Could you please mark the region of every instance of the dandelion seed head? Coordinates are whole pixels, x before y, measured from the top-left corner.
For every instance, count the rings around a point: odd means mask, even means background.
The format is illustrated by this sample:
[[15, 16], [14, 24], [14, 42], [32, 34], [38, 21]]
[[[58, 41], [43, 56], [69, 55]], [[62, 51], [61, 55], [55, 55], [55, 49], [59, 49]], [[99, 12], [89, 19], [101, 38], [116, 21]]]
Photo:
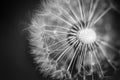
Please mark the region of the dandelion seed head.
[[[103, 78], [105, 74], [105, 69], [104, 64], [113, 67], [114, 70], [116, 70], [115, 64], [114, 66], [112, 59], [113, 61], [114, 57], [112, 53], [116, 52], [116, 53], [120, 52], [115, 46], [111, 44], [111, 43], [114, 38], [114, 32], [112, 28], [111, 21], [114, 19], [110, 19], [113, 17], [108, 17], [108, 16], [112, 14], [108, 13], [111, 9], [109, 2], [107, 2], [111, 0], [43, 0], [43, 5], [41, 10], [37, 12], [32, 20], [32, 25], [31, 25], [29, 30], [31, 39], [30, 40], [30, 44], [32, 45], [31, 49], [31, 54], [35, 54], [34, 59], [38, 65], [40, 69], [40, 73], [44, 73], [45, 77], [50, 75], [50, 76], [56, 80], [56, 79], [73, 80], [78, 80], [79, 78], [83, 78], [79, 80], [90, 80], [86, 78], [90, 77], [88, 76], [92, 77], [92, 80], [94, 80], [94, 74], [96, 75], [97, 74], [99, 78]], [[106, 17], [104, 17], [106, 14], [110, 14]]]
[[83, 29], [77, 32], [79, 33], [77, 34], [79, 39], [84, 43], [87, 44], [92, 43], [96, 41], [96, 36], [97, 38], [96, 33], [93, 29], [88, 28], [84, 28], [86, 29]]

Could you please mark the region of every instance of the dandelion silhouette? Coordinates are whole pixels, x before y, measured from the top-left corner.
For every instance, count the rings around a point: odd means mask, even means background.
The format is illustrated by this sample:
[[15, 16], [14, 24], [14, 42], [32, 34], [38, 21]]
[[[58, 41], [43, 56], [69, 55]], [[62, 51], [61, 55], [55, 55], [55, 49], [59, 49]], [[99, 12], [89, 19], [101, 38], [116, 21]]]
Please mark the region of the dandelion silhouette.
[[100, 29], [99, 28], [103, 26], [104, 17], [108, 14], [110, 10], [116, 8], [112, 5], [111, 0], [46, 0], [42, 2], [42, 7], [41, 9], [37, 11], [35, 15], [31, 21], [32, 24], [30, 25], [29, 30], [31, 39], [30, 40], [30, 44], [33, 46], [31, 54], [34, 54], [35, 56], [34, 58], [40, 70], [40, 73], [42, 73], [46, 76], [50, 75], [51, 77], [55, 79], [72, 80], [78, 80], [80, 79], [78, 78], [83, 78], [79, 80], [89, 80], [86, 78], [91, 75], [92, 80], [94, 80], [94, 74], [97, 74], [99, 78], [104, 78], [105, 76], [104, 74], [106, 73], [102, 65], [105, 65], [101, 62], [107, 62], [104, 64], [109, 64], [115, 71], [116, 69], [115, 64], [113, 64], [112, 60], [109, 53], [107, 51], [107, 47], [111, 50], [116, 51], [118, 55], [120, 53], [119, 52], [115, 47], [110, 44], [111, 40], [111, 36], [108, 31], [104, 28], [106, 32], [105, 34], [101, 33]]

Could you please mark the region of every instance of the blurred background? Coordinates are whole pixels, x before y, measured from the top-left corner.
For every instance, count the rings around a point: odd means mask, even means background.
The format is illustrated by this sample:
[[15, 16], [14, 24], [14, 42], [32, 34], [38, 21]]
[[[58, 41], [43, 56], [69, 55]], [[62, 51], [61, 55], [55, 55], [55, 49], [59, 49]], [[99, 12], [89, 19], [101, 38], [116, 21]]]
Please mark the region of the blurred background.
[[[41, 77], [41, 76], [33, 63], [32, 58], [29, 54], [30, 51], [27, 39], [27, 34], [24, 30], [23, 32], [22, 30], [29, 25], [27, 24], [30, 23], [30, 19], [31, 19], [33, 13], [30, 12], [34, 12], [34, 11], [40, 2], [40, 0], [9, 0], [11, 1], [5, 1], [0, 3], [4, 5], [1, 5], [2, 13], [1, 17], [2, 23], [2, 25], [0, 25], [1, 41], [1, 50], [0, 54], [2, 54], [1, 57], [2, 61], [0, 71], [2, 76], [0, 80], [49, 80], [49, 79]], [[120, 15], [117, 14], [116, 17], [116, 21], [117, 21], [115, 25], [118, 25], [116, 26], [120, 25], [120, 19]], [[120, 80], [119, 74], [120, 76], [120, 72], [119, 69], [115, 76], [114, 75], [114, 80]], [[120, 0], [116, 0], [115, 3], [117, 5], [119, 5]], [[120, 26], [119, 26], [118, 30], [117, 28], [116, 30], [120, 31], [120, 27]], [[119, 10], [120, 8], [119, 8], [120, 6], [118, 6]]]
[[36, 70], [31, 58], [29, 55], [29, 52], [27, 39], [27, 35], [25, 31], [22, 31], [22, 30], [29, 25], [27, 24], [31, 22], [29, 21], [32, 15], [33, 10], [36, 8], [37, 4], [41, 3], [40, 2], [40, 0], [11, 0], [9, 1], [4, 1], [0, 3], [4, 5], [1, 5], [2, 13], [1, 18], [2, 16], [2, 25], [0, 27], [1, 39], [1, 50], [3, 51], [0, 52], [2, 61], [0, 71], [2, 76], [0, 80], [47, 80], [40, 76]]

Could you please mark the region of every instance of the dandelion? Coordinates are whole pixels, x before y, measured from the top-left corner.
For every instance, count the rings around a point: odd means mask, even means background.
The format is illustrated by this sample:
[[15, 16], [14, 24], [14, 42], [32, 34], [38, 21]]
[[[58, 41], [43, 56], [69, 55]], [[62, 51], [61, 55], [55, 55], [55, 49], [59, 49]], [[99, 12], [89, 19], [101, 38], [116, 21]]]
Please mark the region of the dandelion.
[[[79, 80], [79, 77], [83, 79], [83, 80], [87, 80], [87, 77], [90, 76], [92, 77], [92, 80], [94, 80], [94, 74], [98, 74], [99, 78], [103, 78], [106, 76], [103, 74], [107, 73], [104, 70], [103, 65], [105, 64], [101, 63], [106, 61], [107, 65], [108, 64], [115, 70], [117, 69], [109, 56], [110, 55], [107, 51], [108, 47], [111, 50], [115, 51], [119, 54], [120, 52], [114, 47], [110, 44], [111, 40], [111, 36], [108, 30], [101, 26], [104, 26], [103, 21], [105, 20], [105, 16], [114, 8], [112, 4], [111, 5], [111, 0], [46, 0], [42, 2], [43, 4], [43, 9], [38, 11], [35, 15], [31, 21], [32, 23], [30, 27], [29, 26], [30, 37], [31, 35], [30, 44], [35, 47], [33, 48], [31, 53], [35, 55], [35, 58], [34, 58], [40, 69], [40, 72], [43, 73], [47, 76], [47, 75], [51, 75], [52, 78], [58, 79], [62, 79]], [[105, 31], [104, 35], [101, 31], [101, 28]]]

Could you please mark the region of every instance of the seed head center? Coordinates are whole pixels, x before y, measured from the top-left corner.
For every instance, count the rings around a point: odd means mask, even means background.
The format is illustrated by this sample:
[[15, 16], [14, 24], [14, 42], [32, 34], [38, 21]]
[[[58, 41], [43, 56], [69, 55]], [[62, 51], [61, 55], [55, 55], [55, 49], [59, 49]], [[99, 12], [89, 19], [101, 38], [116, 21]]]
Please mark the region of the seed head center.
[[86, 29], [83, 29], [79, 31], [78, 31], [77, 35], [80, 40], [81, 41], [86, 44], [89, 44], [95, 42], [97, 35], [96, 37], [96, 32], [92, 29], [88, 28], [84, 28]]

